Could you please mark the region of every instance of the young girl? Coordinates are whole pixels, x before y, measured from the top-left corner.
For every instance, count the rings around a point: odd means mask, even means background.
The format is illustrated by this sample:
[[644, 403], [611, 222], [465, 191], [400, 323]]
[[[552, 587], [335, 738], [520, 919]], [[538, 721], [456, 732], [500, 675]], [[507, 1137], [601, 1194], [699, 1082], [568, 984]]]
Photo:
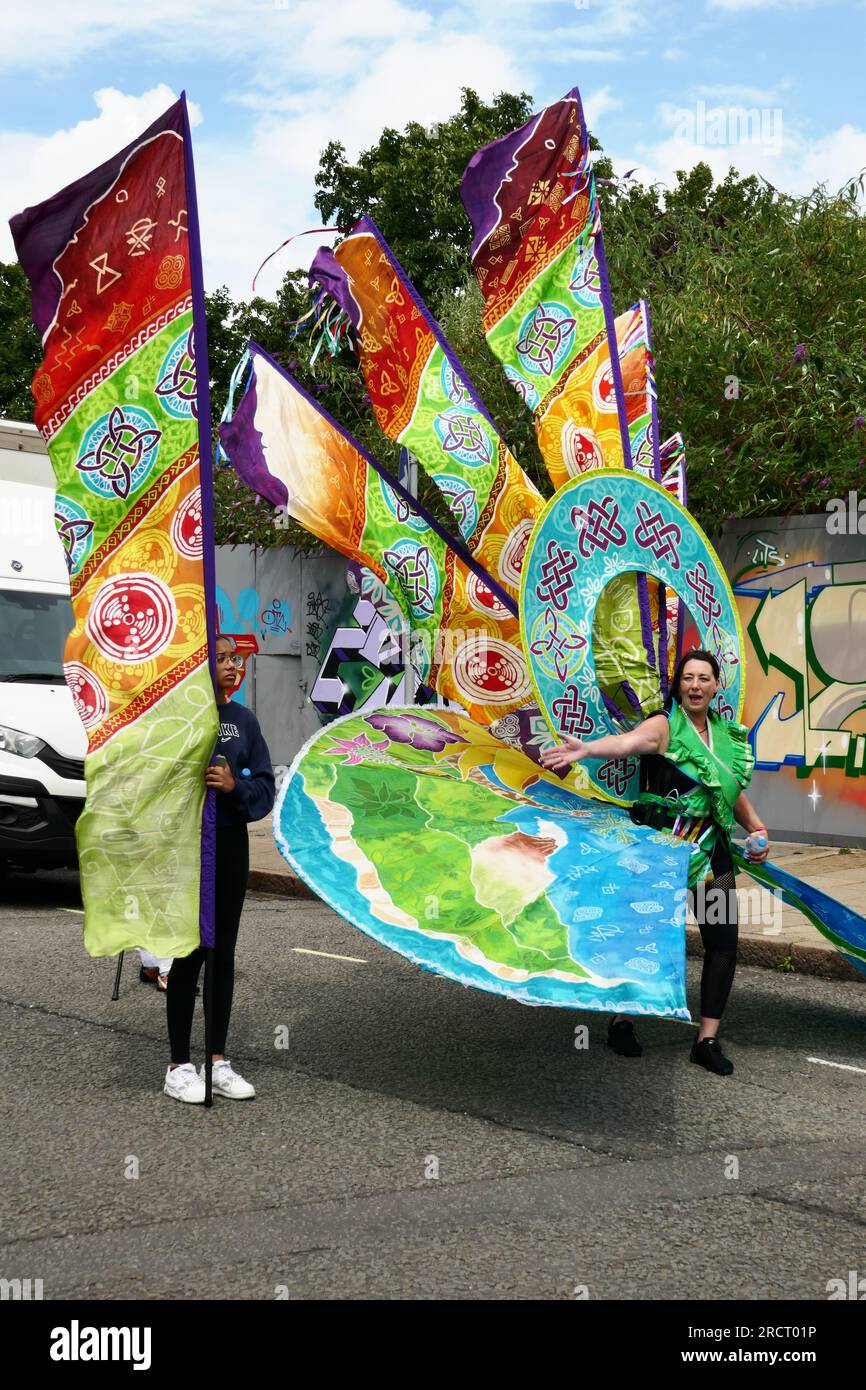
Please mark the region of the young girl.
[[[255, 1088], [234, 1071], [224, 1054], [233, 998], [235, 948], [247, 884], [249, 865], [248, 822], [264, 818], [273, 808], [275, 787], [270, 755], [254, 713], [229, 699], [243, 661], [228, 637], [218, 637], [216, 647], [217, 696], [220, 716], [220, 729], [216, 751], [226, 759], [223, 765], [208, 766], [205, 773], [206, 784], [217, 792], [215, 904], [215, 937], [213, 967], [205, 976], [205, 1010], [213, 989], [213, 1094], [235, 1099], [253, 1098]], [[198, 1073], [190, 1060], [190, 1041], [197, 983], [205, 953], [200, 947], [184, 958], [175, 958], [168, 977], [167, 1018], [171, 1057], [164, 1084], [164, 1094], [184, 1102], [202, 1103], [205, 1098], [204, 1065]]]

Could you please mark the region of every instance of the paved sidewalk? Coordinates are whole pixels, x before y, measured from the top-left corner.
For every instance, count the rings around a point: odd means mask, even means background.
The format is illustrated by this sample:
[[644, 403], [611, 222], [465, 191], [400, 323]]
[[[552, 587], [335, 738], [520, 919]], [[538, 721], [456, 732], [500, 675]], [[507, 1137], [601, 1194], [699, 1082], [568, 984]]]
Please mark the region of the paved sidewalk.
[[[829, 942], [802, 915], [784, 903], [775, 914], [748, 910], [750, 902], [758, 909], [757, 885], [745, 874], [737, 879], [739, 890], [753, 890], [749, 900], [744, 900], [741, 892], [740, 960], [745, 963], [845, 979], [857, 979], [866, 984], [866, 978], [845, 963]], [[866, 850], [842, 850], [832, 847], [776, 842], [773, 847], [773, 862], [866, 916]], [[270, 819], [251, 825], [251, 888], [291, 896], [315, 896], [291, 870], [275, 846]], [[688, 930], [688, 954], [700, 954], [701, 950], [697, 929]]]

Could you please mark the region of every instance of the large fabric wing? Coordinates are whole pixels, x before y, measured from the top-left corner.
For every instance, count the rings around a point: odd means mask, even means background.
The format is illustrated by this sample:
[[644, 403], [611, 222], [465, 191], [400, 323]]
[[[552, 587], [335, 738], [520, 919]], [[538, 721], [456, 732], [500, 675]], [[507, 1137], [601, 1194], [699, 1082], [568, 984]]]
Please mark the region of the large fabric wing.
[[65, 648], [65, 675], [88, 735], [86, 804], [76, 826], [88, 950], [104, 956], [138, 944], [161, 956], [182, 956], [213, 939], [213, 795], [208, 798], [203, 834], [204, 775], [217, 735], [217, 716], [209, 660], [209, 633], [213, 631], [213, 541], [208, 383], [204, 310], [189, 126], [183, 97], [124, 151], [50, 199], [11, 219], [16, 249], [32, 289], [33, 312], [45, 353], [33, 381], [36, 415], [57, 478], [56, 521], [69, 568], [74, 624]]
[[577, 796], [519, 752], [455, 712], [409, 709], [348, 716], [327, 726], [302, 749], [282, 787], [274, 818], [276, 841], [285, 858], [326, 903], [375, 940], [442, 976], [526, 1003], [688, 1019], [685, 992], [685, 909], [689, 848], [666, 835], [633, 825], [625, 812]]

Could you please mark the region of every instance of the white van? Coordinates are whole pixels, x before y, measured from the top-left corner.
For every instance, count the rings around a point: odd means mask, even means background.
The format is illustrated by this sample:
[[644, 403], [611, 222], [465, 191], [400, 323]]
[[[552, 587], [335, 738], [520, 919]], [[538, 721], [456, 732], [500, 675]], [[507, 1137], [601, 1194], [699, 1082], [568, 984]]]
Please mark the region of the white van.
[[76, 866], [74, 828], [85, 797], [84, 766], [87, 738], [63, 674], [63, 649], [72, 621], [67, 570], [62, 546], [54, 522], [54, 476], [44, 443], [34, 425], [0, 420], [0, 878], [7, 867], [33, 869]]

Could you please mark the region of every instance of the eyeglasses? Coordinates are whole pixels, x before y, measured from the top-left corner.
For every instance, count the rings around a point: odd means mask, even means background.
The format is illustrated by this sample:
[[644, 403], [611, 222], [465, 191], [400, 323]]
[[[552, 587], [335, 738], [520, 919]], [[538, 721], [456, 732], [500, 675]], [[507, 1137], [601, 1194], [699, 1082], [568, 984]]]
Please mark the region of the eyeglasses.
[[227, 652], [216, 655], [216, 665], [223, 665], [230, 662], [235, 668], [239, 670], [243, 668], [244, 660], [242, 656], [237, 653]]

